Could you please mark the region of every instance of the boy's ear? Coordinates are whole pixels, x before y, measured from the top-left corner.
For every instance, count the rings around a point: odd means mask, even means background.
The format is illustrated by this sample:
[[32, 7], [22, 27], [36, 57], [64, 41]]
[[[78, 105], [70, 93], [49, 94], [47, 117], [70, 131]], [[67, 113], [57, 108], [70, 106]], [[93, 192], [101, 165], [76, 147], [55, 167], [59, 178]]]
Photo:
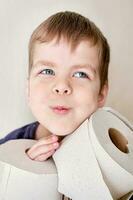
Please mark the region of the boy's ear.
[[104, 106], [105, 104], [106, 99], [108, 92], [109, 86], [108, 88], [108, 83], [105, 83], [101, 90], [99, 94], [98, 101], [98, 106], [99, 108]]

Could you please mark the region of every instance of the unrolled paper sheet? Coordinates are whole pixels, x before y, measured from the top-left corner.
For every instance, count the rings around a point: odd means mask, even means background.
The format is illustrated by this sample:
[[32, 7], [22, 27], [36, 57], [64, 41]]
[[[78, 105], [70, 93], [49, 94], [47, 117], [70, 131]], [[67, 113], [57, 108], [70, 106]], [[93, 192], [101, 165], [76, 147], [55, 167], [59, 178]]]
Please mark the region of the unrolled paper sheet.
[[112, 198], [108, 188], [107, 187], [104, 181], [96, 159], [93, 151], [88, 132], [88, 120], [87, 120], [71, 135], [66, 137], [63, 141], [62, 145], [54, 155], [53, 157], [55, 161], [57, 168], [59, 181], [58, 186], [59, 192], [60, 192], [64, 194], [73, 200], [86, 200], [90, 199], [97, 200], [101, 199], [102, 200], [112, 200]]

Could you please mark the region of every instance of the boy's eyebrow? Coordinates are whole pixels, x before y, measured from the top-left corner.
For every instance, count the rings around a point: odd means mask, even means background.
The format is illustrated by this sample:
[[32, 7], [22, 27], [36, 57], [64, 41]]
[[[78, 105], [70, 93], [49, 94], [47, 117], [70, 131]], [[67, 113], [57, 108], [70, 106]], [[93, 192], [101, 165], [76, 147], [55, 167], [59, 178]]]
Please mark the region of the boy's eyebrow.
[[93, 66], [92, 68], [92, 65], [88, 64], [80, 64], [78, 65], [74, 65], [71, 67], [76, 69], [80, 68], [84, 68], [88, 69], [88, 68], [93, 72], [95, 73], [93, 74], [96, 74], [96, 70]]
[[42, 65], [46, 65], [54, 67], [57, 65], [53, 62], [48, 61], [44, 60], [46, 61], [42, 60], [40, 60], [36, 62], [33, 66], [33, 67], [37, 67], [39, 64], [39, 66]]
[[[45, 65], [50, 66], [54, 68], [58, 67], [57, 66], [57, 64], [53, 62], [44, 60], [40, 60], [36, 62], [33, 67], [35, 67], [35, 68], [39, 65], [40, 66], [41, 65]], [[73, 65], [70, 67], [75, 69], [82, 68], [86, 68], [87, 70], [87, 68], [91, 69], [91, 71], [95, 74], [96, 74], [96, 70], [93, 66], [92, 68], [92, 65], [88, 64], [75, 64], [77, 65]]]

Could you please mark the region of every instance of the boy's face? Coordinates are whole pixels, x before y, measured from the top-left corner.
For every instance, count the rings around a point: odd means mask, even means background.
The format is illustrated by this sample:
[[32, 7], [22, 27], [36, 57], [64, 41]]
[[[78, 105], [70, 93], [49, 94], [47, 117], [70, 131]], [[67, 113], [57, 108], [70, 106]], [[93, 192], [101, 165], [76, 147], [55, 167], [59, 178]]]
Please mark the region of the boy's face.
[[48, 132], [58, 135], [66, 135], [71, 133], [84, 121], [95, 111], [100, 107], [104, 105], [106, 94], [107, 96], [107, 87], [105, 86], [99, 95], [100, 85], [100, 79], [98, 71], [99, 62], [98, 51], [97, 47], [90, 45], [89, 41], [81, 41], [74, 51], [71, 51], [71, 48], [65, 39], [61, 39], [58, 44], [54, 40], [47, 43], [36, 44], [35, 46], [33, 58], [33, 65], [29, 79], [28, 86], [28, 96], [29, 104], [33, 114], [36, 118], [45, 128]]

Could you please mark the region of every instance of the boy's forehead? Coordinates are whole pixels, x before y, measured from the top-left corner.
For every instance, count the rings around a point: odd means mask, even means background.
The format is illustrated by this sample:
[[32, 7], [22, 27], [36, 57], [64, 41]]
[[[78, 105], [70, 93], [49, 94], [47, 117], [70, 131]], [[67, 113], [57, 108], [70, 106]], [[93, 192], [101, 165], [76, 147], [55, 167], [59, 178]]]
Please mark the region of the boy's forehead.
[[86, 40], [82, 41], [79, 42], [75, 48], [72, 48], [72, 44], [65, 40], [61, 40], [57, 42], [58, 41], [54, 40], [49, 42], [39, 43], [37, 42], [34, 47], [33, 60], [33, 66], [39, 64], [46, 62], [49, 64], [52, 63], [55, 65], [62, 62], [65, 64], [65, 63], [69, 63], [72, 65], [86, 65], [94, 67], [94, 68], [98, 66], [99, 64], [99, 55], [97, 46], [92, 45], [92, 43], [91, 42]]
[[81, 51], [81, 47], [83, 51], [85, 49], [95, 48], [96, 52], [98, 48], [98, 46], [93, 44], [92, 40], [86, 39], [74, 42], [73, 41], [69, 41], [69, 40], [62, 37], [62, 38], [59, 39], [59, 40], [56, 38], [55, 38], [50, 41], [40, 42], [36, 41], [34, 45], [34, 50], [38, 49], [39, 48], [47, 47], [53, 49], [51, 48], [56, 48], [58, 49], [62, 47], [63, 48], [67, 47], [66, 48], [72, 53], [70, 54], [74, 53], [80, 49]]

